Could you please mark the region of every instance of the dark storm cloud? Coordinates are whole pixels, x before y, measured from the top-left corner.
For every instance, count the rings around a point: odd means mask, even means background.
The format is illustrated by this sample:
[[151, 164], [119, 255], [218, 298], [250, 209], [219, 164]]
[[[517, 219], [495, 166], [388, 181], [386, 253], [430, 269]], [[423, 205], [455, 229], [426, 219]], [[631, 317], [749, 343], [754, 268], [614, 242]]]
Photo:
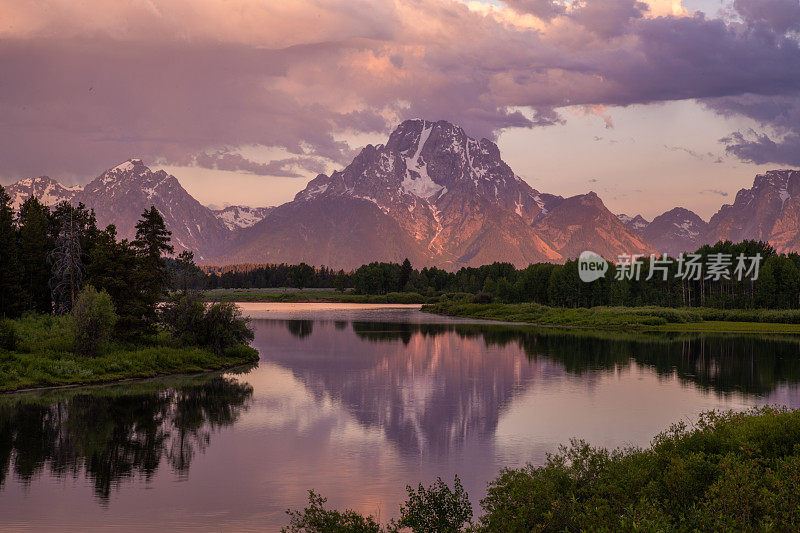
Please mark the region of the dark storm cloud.
[[[52, 9], [0, 0], [16, 22], [0, 29], [0, 175], [8, 177], [35, 174], [91, 176], [130, 156], [282, 176], [319, 167], [321, 159], [345, 164], [354, 148], [340, 140], [349, 133], [383, 132], [404, 118], [446, 119], [460, 124], [473, 136], [495, 137], [505, 127], [531, 128], [563, 123], [558, 107], [625, 105], [697, 98], [719, 113], [754, 118], [766, 131], [733, 133], [726, 140], [728, 152], [748, 161], [794, 163], [800, 122], [796, 109], [800, 87], [800, 51], [794, 31], [798, 26], [796, 3], [774, 0], [736, 0], [737, 20], [709, 19], [702, 15], [653, 17], [645, 3], [632, 0], [585, 0], [568, 8], [563, 2], [508, 0], [516, 13], [530, 13], [545, 21], [537, 30], [454, 2], [438, 0], [403, 0], [367, 9], [370, 3], [311, 0], [288, 4], [238, 0], [249, 9], [232, 9], [229, 1], [114, 4], [46, 1]], [[289, 158], [266, 163], [249, 162], [231, 149], [247, 145], [278, 147], [291, 153]]]

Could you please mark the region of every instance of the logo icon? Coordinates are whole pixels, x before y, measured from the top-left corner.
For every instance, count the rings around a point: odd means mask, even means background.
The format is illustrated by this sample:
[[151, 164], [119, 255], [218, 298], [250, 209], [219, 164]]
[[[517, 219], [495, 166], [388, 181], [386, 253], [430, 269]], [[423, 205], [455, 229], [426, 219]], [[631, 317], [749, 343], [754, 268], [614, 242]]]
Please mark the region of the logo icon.
[[608, 269], [608, 264], [606, 260], [597, 253], [590, 251], [583, 251], [578, 258], [578, 271], [580, 279], [584, 282], [592, 282], [604, 276]]

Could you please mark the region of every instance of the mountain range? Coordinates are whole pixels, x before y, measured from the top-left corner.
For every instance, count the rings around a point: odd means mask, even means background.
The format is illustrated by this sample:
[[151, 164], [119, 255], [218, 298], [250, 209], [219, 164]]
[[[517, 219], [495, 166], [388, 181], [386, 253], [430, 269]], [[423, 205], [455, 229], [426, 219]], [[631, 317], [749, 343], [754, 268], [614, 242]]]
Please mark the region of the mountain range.
[[229, 206], [219, 210], [203, 206], [182, 187], [176, 178], [162, 170], [153, 171], [138, 159], [131, 159], [100, 174], [84, 187], [65, 187], [50, 177], [26, 178], [6, 187], [15, 208], [32, 195], [51, 206], [61, 201], [81, 202], [95, 210], [99, 225], [116, 224], [120, 238], [133, 238], [134, 226], [143, 210], [153, 204], [163, 215], [177, 252], [191, 249], [202, 263], [211, 264], [301, 262], [350, 269], [372, 261], [401, 261], [407, 257], [417, 266], [436, 266], [450, 270], [505, 260], [520, 266], [542, 261], [563, 262], [589, 249], [614, 260], [619, 254], [681, 253], [718, 240], [766, 239], [782, 252], [800, 250], [800, 171], [777, 170], [756, 176], [752, 189], [740, 189], [732, 205], [725, 205], [707, 222], [692, 212], [679, 206], [649, 221], [639, 215], [612, 214], [594, 192], [567, 198], [534, 190], [502, 160], [498, 147], [488, 139], [474, 140], [459, 127], [445, 121], [432, 122], [419, 119], [403, 122], [392, 132], [385, 145], [368, 145], [342, 170], [316, 176], [292, 201], [276, 207]]

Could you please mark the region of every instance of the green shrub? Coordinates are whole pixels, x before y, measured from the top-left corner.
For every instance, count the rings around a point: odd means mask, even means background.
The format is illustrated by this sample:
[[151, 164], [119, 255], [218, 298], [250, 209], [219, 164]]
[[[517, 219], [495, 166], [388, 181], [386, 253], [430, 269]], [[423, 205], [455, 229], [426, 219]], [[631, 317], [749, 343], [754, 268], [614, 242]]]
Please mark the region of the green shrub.
[[365, 517], [349, 509], [343, 512], [325, 509], [324, 505], [327, 499], [318, 495], [311, 489], [309, 492], [308, 505], [305, 509], [297, 511], [287, 510], [290, 520], [289, 526], [282, 528], [281, 532], [290, 533], [380, 533], [382, 529], [379, 523], [371, 516]]
[[175, 338], [186, 344], [197, 345], [201, 344], [204, 327], [204, 321], [206, 310], [202, 297], [199, 293], [188, 293], [180, 295], [174, 295], [160, 308], [160, 321], [170, 332]]
[[456, 533], [462, 531], [465, 526], [471, 526], [473, 514], [471, 504], [458, 476], [455, 477], [453, 490], [439, 477], [434, 484], [427, 488], [420, 484], [416, 490], [410, 486], [405, 487], [408, 493], [407, 501], [401, 506], [400, 515], [400, 520], [391, 524], [389, 530], [401, 530], [407, 528], [416, 533]]
[[173, 298], [162, 307], [160, 314], [160, 319], [163, 326], [177, 339], [186, 344], [197, 345], [211, 348], [219, 355], [223, 355], [226, 350], [235, 346], [247, 343], [253, 339], [253, 332], [249, 325], [249, 319], [243, 317], [241, 312], [235, 304], [230, 302], [217, 302], [207, 306], [203, 303], [201, 294], [187, 293]]
[[105, 348], [111, 336], [117, 317], [111, 297], [104, 291], [99, 291], [88, 285], [78, 296], [72, 311], [76, 353], [91, 357], [99, 355]]
[[494, 297], [491, 293], [480, 291], [472, 297], [471, 302], [477, 304], [488, 304], [493, 303]]
[[224, 355], [225, 349], [252, 341], [255, 335], [249, 325], [249, 318], [244, 317], [239, 309], [234, 303], [228, 302], [212, 303], [207, 309], [202, 322], [202, 333], [200, 339], [202, 345], [211, 347], [219, 355]]
[[10, 321], [2, 320], [4, 321], [0, 321], [0, 349], [8, 351], [13, 351], [17, 348], [19, 337], [14, 327]]

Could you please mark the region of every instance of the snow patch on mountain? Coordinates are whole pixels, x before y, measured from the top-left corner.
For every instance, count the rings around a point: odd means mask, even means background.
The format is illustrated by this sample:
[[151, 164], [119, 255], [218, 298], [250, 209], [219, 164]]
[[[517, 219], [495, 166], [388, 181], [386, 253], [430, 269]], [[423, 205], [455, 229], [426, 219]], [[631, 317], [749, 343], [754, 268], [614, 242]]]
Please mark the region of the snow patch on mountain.
[[274, 207], [257, 207], [257, 208], [246, 206], [234, 205], [220, 209], [212, 210], [216, 217], [220, 219], [230, 231], [238, 229], [250, 227], [264, 219]]

